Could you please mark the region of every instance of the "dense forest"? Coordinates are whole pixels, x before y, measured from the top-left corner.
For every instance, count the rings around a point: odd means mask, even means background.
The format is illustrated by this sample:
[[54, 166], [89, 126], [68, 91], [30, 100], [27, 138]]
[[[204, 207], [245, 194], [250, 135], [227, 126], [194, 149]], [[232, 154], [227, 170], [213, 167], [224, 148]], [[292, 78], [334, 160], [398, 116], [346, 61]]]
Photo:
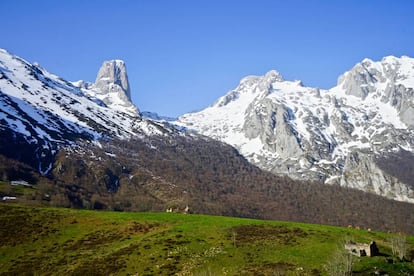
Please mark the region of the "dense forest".
[[375, 195], [337, 186], [333, 186], [317, 183], [294, 181], [287, 177], [281, 177], [264, 171], [252, 165], [232, 147], [205, 137], [190, 137], [177, 134], [166, 137], [150, 137], [132, 140], [111, 140], [98, 142], [83, 142], [77, 147], [65, 147], [56, 155], [52, 169], [47, 176], [41, 176], [34, 172], [34, 168], [2, 156], [0, 172], [3, 182], [22, 178], [34, 184], [37, 193], [20, 197], [20, 202], [43, 204], [54, 206], [125, 211], [164, 211], [169, 209], [174, 211], [244, 217], [307, 222], [333, 225], [348, 226], [387, 231], [401, 231], [414, 234], [414, 205], [390, 200]]

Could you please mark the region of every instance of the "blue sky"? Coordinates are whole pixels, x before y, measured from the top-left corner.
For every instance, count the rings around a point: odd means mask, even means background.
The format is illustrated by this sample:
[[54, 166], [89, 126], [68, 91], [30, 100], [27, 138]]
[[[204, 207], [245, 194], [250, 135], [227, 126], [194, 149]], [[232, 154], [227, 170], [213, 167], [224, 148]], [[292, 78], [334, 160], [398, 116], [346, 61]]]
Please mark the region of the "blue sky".
[[376, 60], [388, 55], [406, 55], [414, 57], [414, 1], [382, 0], [348, 1], [320, 0], [286, 1], [270, 0], [124, 0], [117, 1], [95, 0], [37, 1], [1, 0], [0, 47], [31, 62], [37, 62], [51, 72], [71, 81], [82, 80], [93, 81], [103, 60], [118, 59], [125, 60], [132, 90], [132, 101], [143, 111], [153, 111], [162, 115], [175, 116], [206, 107], [229, 90], [235, 88], [241, 78], [247, 75], [262, 75], [275, 68], [288, 80], [301, 79], [305, 85], [329, 89], [335, 85], [338, 76], [366, 57]]

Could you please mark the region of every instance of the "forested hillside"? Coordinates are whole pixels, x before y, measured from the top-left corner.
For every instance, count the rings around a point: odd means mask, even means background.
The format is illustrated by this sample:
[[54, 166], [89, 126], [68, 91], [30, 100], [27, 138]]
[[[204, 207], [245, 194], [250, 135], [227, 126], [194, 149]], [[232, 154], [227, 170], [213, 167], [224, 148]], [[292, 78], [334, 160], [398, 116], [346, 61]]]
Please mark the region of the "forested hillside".
[[[80, 147], [63, 149], [57, 156], [50, 174], [47, 178], [36, 175], [31, 168], [15, 162], [15, 170], [2, 166], [1, 171], [4, 180], [22, 176], [32, 183], [36, 193], [26, 196], [16, 195], [18, 200], [33, 200], [54, 206], [127, 211], [163, 211], [170, 209], [181, 213], [188, 206], [189, 212], [197, 213], [308, 222], [344, 226], [350, 225], [386, 231], [414, 232], [414, 205], [390, 200], [371, 194], [351, 189], [317, 183], [294, 181], [286, 177], [279, 177], [263, 171], [247, 162], [234, 148], [208, 138], [193, 138], [174, 134], [168, 139], [156, 136], [145, 139], [108, 141], [100, 143], [85, 143]], [[3, 158], [3, 164], [10, 161]]]

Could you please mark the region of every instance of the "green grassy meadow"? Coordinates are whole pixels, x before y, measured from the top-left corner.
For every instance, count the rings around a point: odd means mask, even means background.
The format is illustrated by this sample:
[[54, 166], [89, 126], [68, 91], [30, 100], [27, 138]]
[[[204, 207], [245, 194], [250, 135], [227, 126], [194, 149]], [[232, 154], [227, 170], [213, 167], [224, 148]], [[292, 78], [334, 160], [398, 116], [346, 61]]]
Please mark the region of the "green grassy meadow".
[[[334, 254], [341, 248], [346, 239], [368, 243], [375, 239], [382, 256], [354, 258], [353, 275], [414, 275], [414, 263], [408, 259], [403, 262], [392, 256], [390, 244], [390, 234], [370, 231], [319, 225], [188, 214], [166, 213], [140, 213], [114, 212], [20, 206], [12, 203], [1, 203], [0, 208], [0, 275], [328, 275], [327, 268], [332, 262]], [[414, 236], [407, 236], [408, 248], [413, 248]]]

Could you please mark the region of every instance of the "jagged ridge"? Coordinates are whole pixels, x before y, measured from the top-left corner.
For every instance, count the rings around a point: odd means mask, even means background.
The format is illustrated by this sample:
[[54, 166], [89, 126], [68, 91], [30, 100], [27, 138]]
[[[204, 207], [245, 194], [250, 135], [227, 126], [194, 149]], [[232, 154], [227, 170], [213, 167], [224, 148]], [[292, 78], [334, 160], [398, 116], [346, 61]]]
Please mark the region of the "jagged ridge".
[[[32, 196], [19, 198], [18, 203], [33, 202], [58, 206], [124, 210], [164, 210], [172, 207], [181, 209], [188, 205], [196, 212], [290, 220], [306, 221], [339, 225], [352, 224], [389, 230], [398, 227], [401, 231], [412, 232], [413, 219], [412, 204], [399, 203], [376, 196], [346, 189], [307, 182], [297, 182], [287, 178], [264, 172], [246, 161], [234, 148], [209, 138], [181, 132], [163, 123], [145, 119], [139, 114], [122, 113], [108, 101], [93, 95], [92, 89], [101, 89], [94, 84], [79, 82], [74, 85], [51, 74], [37, 65], [32, 65], [1, 50], [0, 83], [1, 98], [0, 173], [2, 182], [17, 179], [29, 181], [37, 189]], [[240, 137], [258, 144], [244, 144], [241, 150], [253, 152], [253, 157], [260, 157], [255, 151], [263, 140], [268, 142], [265, 150], [276, 156], [289, 156], [289, 148], [296, 148], [295, 154], [300, 155], [306, 150], [305, 135], [307, 130], [310, 136], [318, 132], [300, 125], [302, 115], [282, 102], [288, 96], [300, 106], [295, 91], [309, 92], [298, 82], [285, 82], [278, 72], [273, 71], [262, 77], [251, 77], [242, 82], [243, 89], [233, 91], [226, 97], [217, 102], [216, 109], [232, 106], [247, 107], [239, 114], [248, 114], [248, 118], [234, 117], [242, 123], [238, 125], [231, 120], [235, 127], [246, 131], [244, 137], [222, 128], [223, 133], [230, 133], [229, 138]], [[117, 88], [112, 97], [123, 91], [125, 97], [114, 98], [126, 104], [129, 99], [128, 88], [122, 82], [122, 74], [116, 73], [111, 86]], [[292, 91], [284, 98], [274, 97], [281, 91]], [[362, 156], [354, 155], [352, 160], [361, 165]], [[322, 92], [315, 89], [310, 92], [322, 99]], [[321, 156], [329, 155], [330, 151], [319, 150]], [[232, 114], [223, 109], [223, 113], [231, 118]], [[279, 132], [281, 141], [273, 140]], [[380, 159], [381, 167], [388, 160]], [[38, 176], [34, 170], [48, 176]], [[291, 158], [293, 171], [296, 162]], [[391, 169], [389, 173], [393, 175], [397, 170]], [[399, 156], [394, 156], [392, 160], [399, 160]], [[312, 172], [303, 168], [303, 173]], [[252, 102], [252, 96], [259, 96]], [[0, 196], [8, 195], [1, 191]]]
[[406, 57], [386, 57], [380, 63], [366, 59], [339, 78], [337, 87], [327, 90], [308, 87], [304, 87], [300, 81], [285, 81], [277, 71], [270, 71], [264, 76], [250, 76], [241, 80], [239, 86], [222, 97], [213, 105], [199, 112], [187, 114], [180, 117], [176, 124], [192, 129], [235, 146], [248, 160], [266, 170], [298, 179], [318, 180], [326, 182], [360, 189], [399, 200], [414, 202], [413, 184], [386, 172], [377, 165], [376, 159], [386, 160], [387, 154], [403, 151], [413, 154], [414, 144], [414, 112], [413, 94], [414, 82], [414, 59]]
[[51, 159], [62, 145], [75, 144], [77, 140], [96, 140], [108, 137], [127, 138], [145, 135], [160, 135], [175, 130], [162, 124], [141, 117], [138, 110], [130, 100], [130, 90], [124, 62], [118, 60], [114, 61], [104, 62], [98, 74], [95, 84], [80, 81], [74, 84], [48, 72], [37, 64], [32, 64], [4, 50], [0, 50], [0, 129], [5, 147], [5, 151], [16, 157], [28, 154], [19, 152], [19, 148], [15, 148], [16, 154], [7, 149], [7, 145], [25, 143], [31, 146], [30, 150], [33, 155], [30, 159], [32, 166], [37, 159], [39, 171], [46, 174], [51, 170]]

